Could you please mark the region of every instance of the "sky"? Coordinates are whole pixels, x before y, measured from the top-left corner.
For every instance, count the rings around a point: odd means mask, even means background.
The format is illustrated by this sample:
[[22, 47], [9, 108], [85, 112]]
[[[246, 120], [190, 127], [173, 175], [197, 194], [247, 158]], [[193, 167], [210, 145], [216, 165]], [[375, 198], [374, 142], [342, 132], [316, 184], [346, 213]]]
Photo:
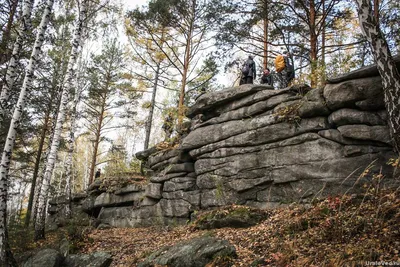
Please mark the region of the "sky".
[[144, 5], [149, 1], [147, 0], [120, 0], [126, 7], [127, 8], [135, 8], [135, 7]]

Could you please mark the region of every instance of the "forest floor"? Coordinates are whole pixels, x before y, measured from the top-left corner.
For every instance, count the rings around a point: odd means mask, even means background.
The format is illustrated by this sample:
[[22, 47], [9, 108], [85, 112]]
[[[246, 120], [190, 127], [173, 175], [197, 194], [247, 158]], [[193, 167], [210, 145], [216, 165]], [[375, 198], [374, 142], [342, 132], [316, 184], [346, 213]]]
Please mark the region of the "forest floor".
[[[172, 227], [163, 227], [93, 230], [86, 232], [76, 244], [80, 253], [88, 253], [96, 251], [108, 251], [114, 256], [112, 266], [134, 266], [151, 253], [164, 246], [170, 246], [180, 241], [203, 235], [209, 235], [227, 240], [235, 246], [237, 254], [236, 258], [226, 259], [225, 263], [211, 264], [207, 266], [351, 266], [364, 266], [373, 261], [377, 261], [400, 264], [400, 189], [387, 191], [379, 191], [373, 187], [368, 187], [365, 194], [324, 199], [306, 207], [298, 205], [291, 205], [282, 209], [267, 210], [265, 220], [255, 226], [246, 228], [226, 228], [207, 230], [197, 230], [192, 225]], [[50, 241], [39, 244], [39, 247], [45, 246], [45, 243], [54, 242], [58, 239], [54, 237], [52, 242], [50, 236]]]

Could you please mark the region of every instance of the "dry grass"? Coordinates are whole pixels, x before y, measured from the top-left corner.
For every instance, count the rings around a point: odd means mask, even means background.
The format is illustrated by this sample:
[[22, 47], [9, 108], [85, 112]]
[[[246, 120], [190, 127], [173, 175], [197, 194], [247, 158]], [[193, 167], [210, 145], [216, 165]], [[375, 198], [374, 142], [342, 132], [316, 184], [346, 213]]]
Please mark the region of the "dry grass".
[[399, 252], [400, 244], [400, 195], [398, 190], [383, 191], [377, 192], [370, 188], [364, 195], [356, 196], [331, 197], [317, 203], [308, 208], [295, 205], [282, 209], [268, 211], [271, 217], [254, 227], [240, 229], [234, 228], [226, 228], [210, 230], [196, 230], [189, 226], [184, 226], [172, 228], [146, 228], [124, 229], [98, 230], [92, 231], [87, 237], [82, 252], [105, 251], [110, 251], [114, 257], [113, 266], [135, 266], [141, 259], [162, 246], [170, 246], [180, 241], [207, 234], [228, 240], [236, 247], [238, 257], [231, 262], [231, 266], [354, 266], [361, 265], [366, 261], [395, 261], [400, 262]]

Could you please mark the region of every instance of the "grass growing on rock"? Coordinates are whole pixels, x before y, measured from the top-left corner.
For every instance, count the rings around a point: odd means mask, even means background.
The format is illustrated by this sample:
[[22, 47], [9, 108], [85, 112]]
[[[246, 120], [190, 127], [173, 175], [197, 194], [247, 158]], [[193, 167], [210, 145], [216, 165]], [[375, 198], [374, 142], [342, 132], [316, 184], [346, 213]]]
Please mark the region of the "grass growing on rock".
[[109, 177], [105, 177], [102, 181], [101, 186], [100, 184], [100, 189], [110, 193], [114, 192], [122, 188], [131, 184], [142, 185], [142, 186], [146, 184], [148, 182], [146, 178], [140, 174], [136, 173], [124, 173], [124, 175]]
[[233, 205], [223, 208], [210, 211], [203, 212], [196, 214], [196, 219], [191, 226], [194, 230], [222, 228], [226, 227], [239, 228], [247, 227], [255, 225], [259, 223], [263, 220], [267, 218], [268, 212], [264, 210], [257, 209], [246, 206]]

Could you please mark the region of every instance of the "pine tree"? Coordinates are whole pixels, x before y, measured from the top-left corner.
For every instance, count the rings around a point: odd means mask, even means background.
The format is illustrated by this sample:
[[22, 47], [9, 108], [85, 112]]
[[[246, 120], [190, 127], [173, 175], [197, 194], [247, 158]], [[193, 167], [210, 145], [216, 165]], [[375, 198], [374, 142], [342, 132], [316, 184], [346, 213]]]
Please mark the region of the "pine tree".
[[166, 28], [159, 25], [159, 23], [150, 24], [149, 21], [143, 19], [140, 15], [140, 13], [130, 12], [128, 16], [134, 21], [128, 19], [125, 24], [126, 32], [130, 42], [133, 55], [131, 56], [135, 66], [139, 66], [133, 71], [133, 75], [138, 81], [138, 87], [145, 87], [144, 90], [148, 88], [152, 89], [152, 94], [150, 104], [145, 106], [150, 110], [145, 125], [145, 133], [144, 150], [148, 149], [152, 130], [154, 112], [156, 105], [157, 92], [159, 87], [169, 89], [169, 88], [164, 85], [168, 82], [169, 76], [168, 69], [171, 65], [165, 60], [166, 58], [161, 49], [164, 47]]
[[[179, 92], [178, 117], [178, 129], [183, 120], [185, 111], [184, 102], [188, 83], [192, 81], [194, 71], [199, 65], [199, 59], [205, 55], [205, 51], [211, 47], [213, 25], [208, 18], [210, 14], [210, 8], [209, 1], [199, 0], [181, 1], [183, 0], [153, 0], [149, 2], [149, 6], [147, 10], [136, 10], [134, 15], [142, 19], [142, 24], [158, 22], [163, 27], [167, 28], [164, 45], [162, 48], [159, 44], [158, 47], [165, 56], [167, 61], [172, 65], [179, 76], [180, 85]], [[157, 45], [157, 37], [152, 34], [152, 38]]]
[[[124, 109], [129, 110], [129, 106], [131, 106], [140, 95], [134, 90], [124, 78], [124, 72], [123, 55], [121, 47], [115, 40], [108, 40], [103, 46], [101, 54], [92, 56], [93, 65], [88, 68], [88, 79], [90, 83], [87, 97], [83, 101], [86, 107], [86, 113], [84, 117], [87, 129], [92, 138], [92, 157], [89, 166], [89, 184], [93, 182], [95, 170], [96, 166], [100, 164], [98, 160], [100, 145], [103, 141], [110, 141], [105, 135], [108, 131], [124, 127], [124, 125], [114, 125], [114, 119], [117, 115], [115, 110], [120, 109]], [[129, 114], [121, 114], [121, 117], [129, 116]]]

